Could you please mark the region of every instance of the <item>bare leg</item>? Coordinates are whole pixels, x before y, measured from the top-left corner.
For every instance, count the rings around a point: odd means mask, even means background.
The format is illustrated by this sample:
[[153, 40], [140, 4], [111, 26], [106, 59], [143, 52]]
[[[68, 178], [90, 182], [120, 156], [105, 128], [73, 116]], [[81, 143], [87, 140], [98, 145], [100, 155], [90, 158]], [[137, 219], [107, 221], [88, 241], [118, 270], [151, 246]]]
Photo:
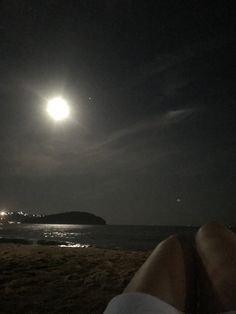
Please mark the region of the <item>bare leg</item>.
[[[223, 225], [212, 224], [208, 224], [200, 228], [196, 236], [196, 247], [198, 252], [202, 274], [200, 282], [200, 290], [201, 294], [200, 296], [206, 313], [210, 314], [213, 313], [217, 313], [236, 309], [236, 234]], [[211, 308], [206, 307], [210, 304]], [[204, 313], [202, 309], [200, 313]], [[205, 287], [208, 289], [204, 291]]]
[[176, 236], [171, 236], [159, 244], [138, 271], [124, 291], [125, 292], [143, 292], [157, 297], [181, 311], [185, 311], [186, 291], [186, 286], [187, 282], [186, 277], [186, 273], [183, 249], [180, 242]]

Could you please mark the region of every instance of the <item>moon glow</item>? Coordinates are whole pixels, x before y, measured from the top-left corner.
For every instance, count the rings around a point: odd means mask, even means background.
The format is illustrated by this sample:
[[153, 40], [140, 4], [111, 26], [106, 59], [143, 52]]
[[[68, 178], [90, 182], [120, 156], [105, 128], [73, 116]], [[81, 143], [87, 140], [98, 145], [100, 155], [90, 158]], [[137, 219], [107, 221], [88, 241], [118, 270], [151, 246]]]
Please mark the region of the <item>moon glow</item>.
[[65, 99], [64, 99], [61, 97], [57, 97], [48, 101], [47, 107], [47, 111], [51, 118], [52, 118], [57, 121], [60, 121], [65, 119], [68, 118], [68, 117], [70, 113], [70, 109], [68, 104]]

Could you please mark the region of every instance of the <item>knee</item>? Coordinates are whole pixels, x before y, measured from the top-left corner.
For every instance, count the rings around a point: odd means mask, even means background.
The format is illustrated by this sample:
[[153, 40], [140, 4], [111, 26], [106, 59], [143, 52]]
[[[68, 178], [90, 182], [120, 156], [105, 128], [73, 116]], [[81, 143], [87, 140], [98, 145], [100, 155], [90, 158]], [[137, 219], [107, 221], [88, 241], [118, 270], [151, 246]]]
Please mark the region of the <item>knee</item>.
[[225, 225], [216, 223], [207, 223], [199, 228], [196, 235], [196, 243], [199, 244], [203, 243], [210, 238], [218, 237], [219, 236], [228, 229]]
[[169, 236], [167, 238], [161, 242], [161, 243], [165, 244], [164, 243], [166, 244], [173, 245], [178, 245], [179, 242], [178, 235], [174, 234]]
[[163, 249], [172, 251], [173, 252], [179, 251], [181, 248], [181, 244], [179, 239], [177, 235], [173, 234], [175, 235], [172, 235], [167, 238], [161, 242], [160, 243], [157, 247], [159, 247]]

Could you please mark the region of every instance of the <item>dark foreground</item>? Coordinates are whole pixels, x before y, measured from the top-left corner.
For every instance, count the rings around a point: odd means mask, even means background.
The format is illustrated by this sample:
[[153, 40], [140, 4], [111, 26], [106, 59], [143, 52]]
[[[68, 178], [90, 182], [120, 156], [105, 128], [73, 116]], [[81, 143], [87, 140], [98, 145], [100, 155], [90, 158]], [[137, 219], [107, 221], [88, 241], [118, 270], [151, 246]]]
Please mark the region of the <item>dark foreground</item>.
[[134, 252], [98, 249], [94, 248], [62, 248], [49, 246], [6, 244], [0, 244], [0, 311], [2, 314], [21, 313], [27, 314], [40, 313], [61, 313], [65, 314], [69, 313], [86, 314], [101, 314], [105, 308], [107, 303], [112, 297], [121, 292], [133, 275], [149, 254], [148, 252]]

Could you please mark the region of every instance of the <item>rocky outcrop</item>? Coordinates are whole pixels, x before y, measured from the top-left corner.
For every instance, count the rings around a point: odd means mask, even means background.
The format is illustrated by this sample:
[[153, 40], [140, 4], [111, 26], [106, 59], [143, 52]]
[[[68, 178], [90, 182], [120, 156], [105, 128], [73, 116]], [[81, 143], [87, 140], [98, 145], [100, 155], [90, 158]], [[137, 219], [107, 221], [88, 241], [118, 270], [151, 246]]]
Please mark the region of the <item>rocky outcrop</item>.
[[97, 225], [102, 225], [106, 224], [106, 221], [102, 218], [93, 214], [85, 212], [81, 212], [73, 211], [71, 212], [61, 213], [49, 215], [47, 215], [40, 217], [27, 217], [21, 222], [26, 223], [49, 224], [76, 224]]

